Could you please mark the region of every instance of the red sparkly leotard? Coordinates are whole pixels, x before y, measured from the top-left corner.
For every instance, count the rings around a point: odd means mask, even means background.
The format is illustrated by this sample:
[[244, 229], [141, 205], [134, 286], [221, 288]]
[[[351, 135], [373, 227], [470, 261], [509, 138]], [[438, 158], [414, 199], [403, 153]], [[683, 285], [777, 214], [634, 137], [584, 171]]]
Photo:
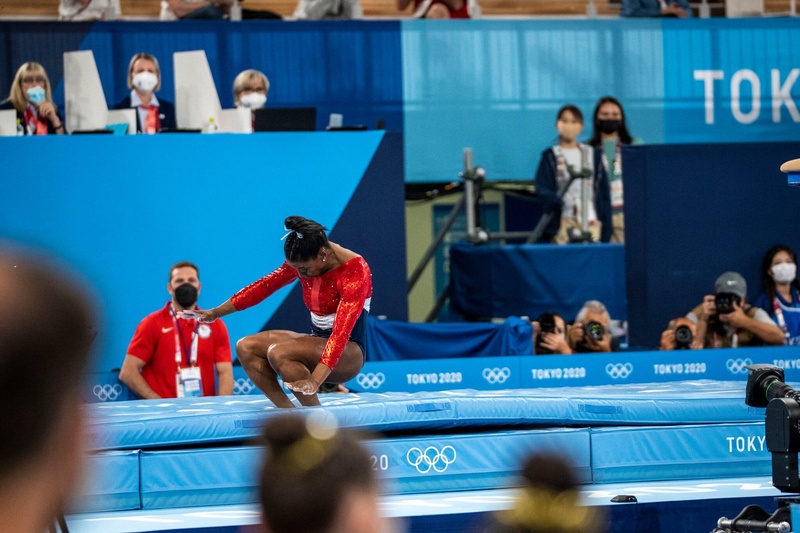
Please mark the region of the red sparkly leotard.
[[332, 331], [319, 361], [332, 369], [336, 366], [350, 336], [352, 330], [363, 310], [369, 311], [372, 292], [371, 272], [367, 263], [361, 256], [357, 256], [338, 267], [317, 277], [300, 277], [297, 270], [285, 263], [271, 273], [243, 288], [231, 297], [231, 302], [238, 312], [258, 304], [279, 289], [287, 285], [296, 279], [300, 279], [304, 301], [311, 314], [312, 323], [318, 328]]

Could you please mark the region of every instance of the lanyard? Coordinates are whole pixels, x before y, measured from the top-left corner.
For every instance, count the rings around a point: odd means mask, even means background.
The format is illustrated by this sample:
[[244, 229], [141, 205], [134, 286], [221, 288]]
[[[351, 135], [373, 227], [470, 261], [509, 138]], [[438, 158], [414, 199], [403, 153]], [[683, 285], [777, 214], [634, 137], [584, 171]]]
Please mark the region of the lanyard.
[[194, 368], [197, 364], [198, 340], [198, 333], [199, 323], [196, 322], [192, 337], [191, 346], [188, 351], [184, 344], [184, 339], [181, 331], [180, 324], [175, 314], [174, 310], [170, 305], [170, 309], [174, 324], [175, 358], [176, 364], [179, 372], [182, 365], [183, 353], [185, 352], [188, 365]]
[[784, 334], [785, 339], [789, 339], [790, 335], [787, 328], [783, 314], [782, 309], [779, 303], [777, 295], [773, 300], [773, 305], [774, 313], [776, 317], [778, 324]]

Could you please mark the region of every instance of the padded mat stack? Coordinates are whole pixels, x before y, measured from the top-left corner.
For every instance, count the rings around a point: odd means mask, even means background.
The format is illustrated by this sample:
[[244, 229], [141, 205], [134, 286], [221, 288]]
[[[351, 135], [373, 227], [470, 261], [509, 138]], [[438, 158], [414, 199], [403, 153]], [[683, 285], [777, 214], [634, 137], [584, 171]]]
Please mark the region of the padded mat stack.
[[[517, 485], [515, 474], [523, 457], [535, 450], [552, 449], [570, 455], [582, 483], [597, 483], [770, 475], [771, 462], [764, 441], [764, 411], [744, 405], [744, 382], [688, 381], [666, 383], [528, 390], [484, 391], [465, 390], [431, 393], [342, 394], [321, 396], [324, 408], [336, 416], [341, 426], [381, 432], [382, 436], [369, 442], [375, 469], [386, 482], [390, 494], [397, 494], [503, 488]], [[224, 505], [255, 502], [258, 470], [262, 451], [255, 441], [265, 420], [282, 413], [263, 397], [237, 397], [124, 402], [86, 405], [96, 451], [92, 457], [93, 475], [78, 511], [90, 511]], [[315, 409], [298, 410], [305, 415]]]

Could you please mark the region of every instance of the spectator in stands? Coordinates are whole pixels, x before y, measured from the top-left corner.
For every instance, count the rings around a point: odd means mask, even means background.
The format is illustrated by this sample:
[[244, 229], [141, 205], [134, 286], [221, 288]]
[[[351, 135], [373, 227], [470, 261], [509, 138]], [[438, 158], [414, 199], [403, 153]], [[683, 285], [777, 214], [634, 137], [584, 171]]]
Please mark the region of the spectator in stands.
[[540, 315], [536, 320], [532, 322], [534, 355], [556, 354], [569, 354], [573, 353], [567, 341], [565, 320], [559, 313], [553, 312], [547, 312]]
[[685, 317], [679, 317], [672, 320], [668, 323], [667, 329], [662, 332], [659, 349], [664, 350], [697, 349], [702, 348], [702, 344], [698, 338], [695, 323]]
[[[232, 12], [233, 0], [161, 0], [160, 20], [164, 21], [185, 20], [219, 20], [227, 18], [234, 20]], [[280, 14], [267, 10], [260, 10], [240, 9], [241, 19], [281, 19]], [[240, 5], [244, 0], [239, 0]]]
[[624, 243], [624, 207], [621, 146], [627, 144], [640, 144], [642, 140], [632, 137], [627, 128], [623, 107], [617, 99], [611, 96], [603, 96], [596, 104], [593, 117], [593, 131], [589, 144], [600, 150], [602, 163], [609, 182], [611, 213], [613, 227], [610, 242]]
[[775, 245], [766, 252], [762, 262], [761, 272], [763, 293], [755, 300], [754, 305], [762, 309], [769, 314], [772, 319], [783, 332], [787, 345], [800, 345], [800, 284], [797, 278], [797, 255], [791, 247], [784, 245]]
[[51, 530], [57, 515], [61, 515], [65, 506], [74, 495], [84, 459], [84, 430], [80, 388], [89, 363], [89, 348], [94, 336], [95, 319], [93, 309], [83, 285], [61, 268], [7, 249], [0, 252], [0, 403], [3, 407], [3, 428], [0, 443], [0, 522], [3, 530], [21, 533], [38, 533]]
[[[413, 17], [417, 18], [440, 19], [463, 19], [470, 18], [469, 8], [467, 0], [413, 0], [414, 6], [414, 10]], [[403, 11], [412, 3], [412, 0], [396, 0], [398, 10]]]
[[496, 513], [492, 524], [484, 530], [488, 533], [600, 533], [606, 530], [605, 520], [600, 508], [582, 505], [578, 482], [574, 474], [572, 464], [563, 456], [554, 452], [538, 451], [529, 456], [524, 463], [522, 473], [522, 490], [511, 508]]
[[265, 429], [268, 452], [261, 471], [260, 496], [265, 529], [271, 533], [320, 533], [337, 532], [368, 533], [391, 531], [379, 510], [380, 485], [374, 470], [370, 454], [350, 430], [337, 429], [332, 415], [321, 412], [303, 418], [292, 416], [280, 416], [269, 421]]
[[[608, 180], [600, 156], [600, 151], [577, 141], [583, 129], [583, 115], [575, 105], [566, 105], [559, 110], [556, 123], [558, 134], [558, 143], [542, 152], [534, 182], [545, 216], [553, 217], [544, 230], [544, 236], [559, 244], [590, 240], [608, 242], [612, 234], [611, 211]], [[583, 234], [582, 228], [585, 220], [590, 235]], [[585, 194], [586, 213], [582, 209]], [[566, 192], [559, 196], [566, 186]]]
[[263, 108], [267, 101], [268, 93], [270, 87], [268, 78], [260, 71], [252, 69], [248, 69], [243, 71], [237, 75], [233, 83], [234, 107], [244, 107], [251, 110], [253, 125], [255, 120], [254, 116], [255, 110]]
[[158, 99], [154, 93], [161, 88], [161, 75], [158, 60], [150, 54], [141, 52], [134, 55], [131, 59], [129, 66], [127, 83], [132, 92], [116, 105], [114, 109], [121, 109], [132, 108], [136, 109], [137, 127], [137, 133], [153, 134], [163, 130], [176, 128], [175, 109], [173, 104], [165, 99]]
[[688, 0], [622, 0], [620, 15], [623, 17], [669, 17], [686, 18], [692, 16], [692, 11], [690, 6]]
[[8, 110], [15, 109], [18, 121], [25, 135], [65, 134], [65, 129], [63, 119], [58, 112], [56, 105], [53, 103], [51, 85], [46, 72], [41, 64], [34, 62], [27, 62], [20, 67], [15, 76], [8, 98], [0, 104], [0, 109]]
[[338, 20], [363, 19], [363, 9], [359, 0], [299, 0], [292, 17], [298, 20]]
[[183, 261], [173, 265], [169, 271], [167, 290], [172, 299], [163, 308], [150, 314], [141, 321], [129, 345], [119, 377], [139, 398], [148, 399], [215, 395], [215, 371], [219, 384], [219, 395], [233, 395], [233, 379], [231, 349], [227, 328], [221, 320], [208, 324], [202, 324], [192, 319], [181, 318], [180, 313], [187, 310], [197, 310], [197, 301], [201, 288], [198, 269], [193, 263]]
[[60, 0], [59, 7], [59, 20], [66, 21], [83, 21], [112, 20], [117, 19], [120, 15], [120, 0]]
[[576, 353], [611, 352], [619, 351], [619, 341], [610, 334], [610, 315], [605, 305], [596, 300], [590, 300], [585, 303], [579, 312], [573, 324], [568, 330], [567, 338], [570, 348]]
[[784, 334], [763, 309], [748, 305], [746, 301], [747, 288], [745, 279], [737, 272], [725, 272], [715, 281], [715, 294], [705, 296], [701, 303], [685, 316], [696, 324], [696, 336], [703, 348], [712, 348], [769, 345], [784, 345]]
[[163, 21], [186, 20], [220, 20], [228, 15], [233, 0], [162, 0], [160, 18]]

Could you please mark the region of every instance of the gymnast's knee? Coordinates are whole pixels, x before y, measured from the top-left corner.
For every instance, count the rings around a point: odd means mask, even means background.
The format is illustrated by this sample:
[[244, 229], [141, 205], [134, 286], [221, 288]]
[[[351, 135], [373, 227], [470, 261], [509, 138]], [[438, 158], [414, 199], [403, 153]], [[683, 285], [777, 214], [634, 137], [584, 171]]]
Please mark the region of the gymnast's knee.
[[236, 350], [237, 358], [244, 367], [250, 364], [259, 357], [264, 358], [265, 352], [262, 341], [255, 336], [251, 335], [239, 339], [236, 344]]

